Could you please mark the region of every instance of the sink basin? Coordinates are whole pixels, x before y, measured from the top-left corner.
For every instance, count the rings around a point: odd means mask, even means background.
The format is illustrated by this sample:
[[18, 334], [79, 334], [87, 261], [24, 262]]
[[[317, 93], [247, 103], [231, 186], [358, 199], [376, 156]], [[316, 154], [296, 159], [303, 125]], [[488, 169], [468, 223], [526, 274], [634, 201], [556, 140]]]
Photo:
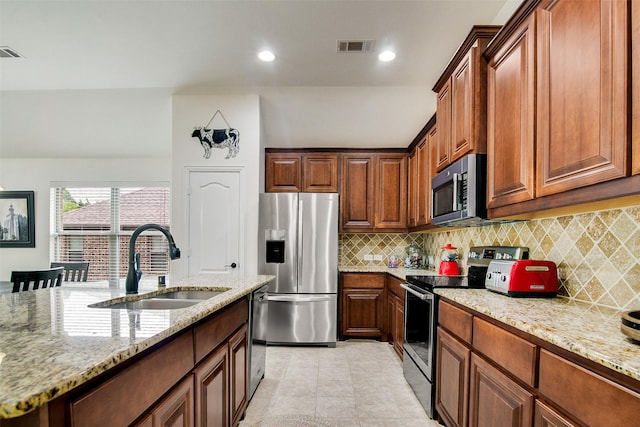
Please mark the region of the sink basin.
[[148, 310], [152, 309], [159, 310], [165, 310], [185, 308], [197, 304], [201, 300], [172, 299], [144, 299], [117, 303], [106, 305], [99, 305], [100, 308], [139, 310]]
[[203, 300], [211, 298], [220, 294], [227, 291], [228, 289], [223, 290], [219, 290], [215, 291], [207, 290], [177, 291], [173, 291], [160, 294], [156, 295], [151, 298], [155, 299], [168, 299], [191, 300]]

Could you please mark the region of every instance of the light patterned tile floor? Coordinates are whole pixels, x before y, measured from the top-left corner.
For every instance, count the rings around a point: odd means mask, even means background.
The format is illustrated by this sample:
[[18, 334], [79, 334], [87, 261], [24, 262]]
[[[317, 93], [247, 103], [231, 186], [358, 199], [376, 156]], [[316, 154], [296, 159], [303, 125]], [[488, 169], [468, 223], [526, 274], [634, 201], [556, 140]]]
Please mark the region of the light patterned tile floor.
[[401, 362], [389, 344], [375, 341], [363, 340], [350, 340], [337, 343], [336, 348], [316, 347], [289, 347], [271, 346], [267, 348], [266, 373], [247, 409], [245, 419], [240, 423], [241, 427], [268, 426], [387, 427], [441, 427], [438, 423], [428, 418], [403, 376]]

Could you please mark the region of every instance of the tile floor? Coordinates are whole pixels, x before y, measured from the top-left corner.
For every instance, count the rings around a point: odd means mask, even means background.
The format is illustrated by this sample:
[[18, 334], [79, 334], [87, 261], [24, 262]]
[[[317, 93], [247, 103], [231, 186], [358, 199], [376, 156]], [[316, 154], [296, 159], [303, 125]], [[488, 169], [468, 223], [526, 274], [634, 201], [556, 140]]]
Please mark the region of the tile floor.
[[404, 426], [441, 427], [438, 423], [428, 418], [402, 374], [402, 363], [389, 344], [366, 340], [350, 340], [337, 343], [336, 348], [316, 347], [285, 347], [273, 346], [267, 347], [266, 373], [247, 409], [245, 419], [240, 423], [240, 427], [267, 426], [374, 426], [379, 427]]

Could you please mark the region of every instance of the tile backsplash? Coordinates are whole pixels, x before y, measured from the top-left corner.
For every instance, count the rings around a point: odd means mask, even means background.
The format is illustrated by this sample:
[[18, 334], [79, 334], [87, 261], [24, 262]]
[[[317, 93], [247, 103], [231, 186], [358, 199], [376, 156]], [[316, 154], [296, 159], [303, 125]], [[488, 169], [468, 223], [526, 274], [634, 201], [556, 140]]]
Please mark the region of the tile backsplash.
[[[640, 308], [640, 206], [631, 207], [517, 222], [434, 232], [427, 234], [340, 234], [339, 260], [341, 265], [357, 267], [386, 265], [388, 254], [404, 254], [406, 246], [414, 243], [422, 247], [426, 255], [432, 255], [438, 261], [442, 246], [450, 242], [459, 249], [462, 270], [466, 273], [466, 252], [470, 246], [494, 245], [525, 246], [530, 248], [530, 258], [552, 260], [558, 266], [560, 277], [560, 293], [574, 299], [616, 308]], [[383, 261], [364, 261], [364, 255], [383, 254]]]

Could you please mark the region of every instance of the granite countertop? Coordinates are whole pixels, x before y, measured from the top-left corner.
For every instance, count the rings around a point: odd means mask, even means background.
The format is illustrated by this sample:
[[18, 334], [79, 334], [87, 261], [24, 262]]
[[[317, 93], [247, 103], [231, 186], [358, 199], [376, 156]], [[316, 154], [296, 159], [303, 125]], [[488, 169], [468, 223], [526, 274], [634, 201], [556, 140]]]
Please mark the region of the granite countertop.
[[562, 297], [550, 298], [512, 298], [483, 289], [447, 289], [441, 288], [434, 291], [439, 295], [478, 312], [576, 354], [640, 381], [640, 343], [632, 340], [620, 331], [620, 317], [624, 311], [581, 302]]
[[439, 276], [434, 270], [422, 269], [413, 269], [401, 267], [392, 268], [382, 265], [377, 266], [365, 266], [361, 267], [345, 266], [339, 266], [339, 271], [347, 273], [387, 273], [402, 280], [406, 280], [406, 275], [426, 275]]
[[[275, 276], [221, 276], [211, 275], [191, 277], [168, 283], [167, 288], [225, 290], [219, 295], [186, 308], [170, 310], [136, 310], [92, 308], [88, 305], [115, 298], [123, 300], [137, 299], [138, 296], [125, 295], [124, 288], [110, 288], [107, 282], [65, 283], [62, 287], [0, 295], [0, 419], [18, 417], [67, 392], [159, 342], [181, 331], [201, 319], [243, 297], [272, 280]], [[155, 281], [142, 281], [139, 294], [161, 293]]]

